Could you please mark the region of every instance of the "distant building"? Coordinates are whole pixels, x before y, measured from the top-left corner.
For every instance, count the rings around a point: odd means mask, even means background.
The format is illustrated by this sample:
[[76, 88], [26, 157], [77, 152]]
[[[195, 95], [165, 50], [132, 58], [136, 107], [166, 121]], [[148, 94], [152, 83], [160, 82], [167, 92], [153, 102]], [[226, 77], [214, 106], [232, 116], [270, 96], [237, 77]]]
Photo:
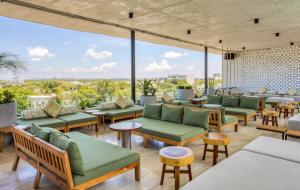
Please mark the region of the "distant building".
[[4, 81], [3, 86], [21, 86], [24, 82], [25, 81], [17, 78], [13, 78], [15, 79], [6, 80]]
[[214, 79], [217, 80], [221, 80], [222, 78], [222, 73], [214, 73], [213, 76]]
[[184, 80], [188, 82], [188, 83], [192, 85], [193, 83], [194, 85], [195, 78], [193, 74], [189, 74], [183, 73], [185, 74], [169, 74], [168, 77], [169, 80]]
[[54, 98], [51, 96], [28, 96], [28, 99], [30, 103], [30, 107], [31, 109], [42, 108], [46, 106], [51, 98]]

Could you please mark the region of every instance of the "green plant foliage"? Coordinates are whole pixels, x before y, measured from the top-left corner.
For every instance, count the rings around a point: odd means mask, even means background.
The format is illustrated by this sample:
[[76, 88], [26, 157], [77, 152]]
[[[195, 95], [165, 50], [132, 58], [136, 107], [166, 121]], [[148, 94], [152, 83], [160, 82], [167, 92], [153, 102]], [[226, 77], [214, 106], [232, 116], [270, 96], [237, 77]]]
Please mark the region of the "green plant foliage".
[[157, 85], [151, 80], [143, 79], [145, 80], [139, 81], [139, 88], [141, 91], [143, 96], [155, 96], [155, 95], [157, 91]]
[[14, 95], [11, 91], [7, 90], [1, 90], [0, 93], [0, 104], [6, 104], [14, 102]]

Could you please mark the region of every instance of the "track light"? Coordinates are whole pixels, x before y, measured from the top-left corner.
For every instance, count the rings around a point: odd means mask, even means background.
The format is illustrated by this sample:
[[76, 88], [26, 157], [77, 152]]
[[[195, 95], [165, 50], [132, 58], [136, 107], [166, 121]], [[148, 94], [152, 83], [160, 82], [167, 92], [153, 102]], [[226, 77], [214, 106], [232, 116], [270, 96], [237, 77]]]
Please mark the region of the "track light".
[[290, 42], [290, 45], [293, 46], [294, 44], [294, 42]]
[[280, 36], [280, 33], [276, 32], [278, 33], [275, 33], [275, 36], [278, 37]]
[[222, 40], [219, 40], [220, 45], [222, 42]]
[[259, 22], [259, 18], [255, 18], [254, 20], [254, 24], [258, 24]]
[[190, 35], [191, 34], [191, 30], [187, 30], [187, 34]]
[[132, 19], [134, 15], [133, 12], [129, 12], [129, 19]]

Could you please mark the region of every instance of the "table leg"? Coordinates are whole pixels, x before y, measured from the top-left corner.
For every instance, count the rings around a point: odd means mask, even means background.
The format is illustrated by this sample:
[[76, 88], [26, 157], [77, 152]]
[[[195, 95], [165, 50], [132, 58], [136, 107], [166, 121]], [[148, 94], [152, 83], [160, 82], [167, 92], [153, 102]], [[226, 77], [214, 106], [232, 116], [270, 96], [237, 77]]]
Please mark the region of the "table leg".
[[227, 159], [228, 157], [228, 150], [227, 145], [223, 146], [225, 147], [225, 153]]
[[188, 165], [189, 179], [190, 182], [192, 180], [192, 176], [191, 165]]
[[0, 133], [0, 152], [2, 152], [5, 144], [5, 133], [1, 132]]
[[179, 190], [180, 184], [180, 167], [179, 166], [175, 166], [175, 190]]
[[122, 132], [121, 133], [122, 136], [121, 141], [122, 147], [131, 149], [131, 131], [124, 131]]
[[202, 161], [203, 160], [205, 160], [207, 147], [209, 145], [205, 144], [203, 155]]
[[278, 128], [278, 119], [276, 115], [275, 118], [275, 124]]
[[166, 164], [163, 164], [162, 172], [161, 177], [160, 185], [163, 185], [165, 172], [166, 166]]
[[213, 165], [216, 165], [217, 161], [218, 153], [218, 147], [219, 146], [215, 145], [213, 147]]

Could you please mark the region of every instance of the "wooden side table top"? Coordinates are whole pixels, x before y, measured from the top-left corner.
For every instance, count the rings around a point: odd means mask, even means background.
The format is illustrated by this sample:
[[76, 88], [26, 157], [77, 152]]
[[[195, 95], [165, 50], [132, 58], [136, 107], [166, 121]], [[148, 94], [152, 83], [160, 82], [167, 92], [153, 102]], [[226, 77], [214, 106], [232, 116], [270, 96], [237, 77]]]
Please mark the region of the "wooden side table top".
[[266, 125], [258, 125], [256, 128], [258, 129], [270, 131], [284, 133], [288, 131], [288, 128], [286, 127], [278, 127]]
[[274, 116], [278, 117], [279, 116], [279, 112], [272, 110], [264, 110], [263, 112], [263, 116]]
[[142, 127], [142, 124], [138, 122], [124, 121], [126, 122], [121, 122], [109, 125], [109, 128], [113, 130], [122, 132], [123, 131], [132, 131], [137, 130]]
[[218, 133], [210, 132], [206, 134], [205, 133], [203, 140], [205, 144], [221, 146], [222, 145], [228, 145], [230, 142], [230, 138], [226, 135], [222, 133]]
[[281, 104], [280, 103], [279, 108], [286, 109], [296, 109], [296, 106], [295, 105], [287, 104]]
[[168, 147], [167, 147], [160, 149], [159, 153], [161, 162], [164, 164], [171, 166], [184, 166], [188, 165], [192, 163], [194, 158], [193, 153], [191, 149], [184, 147], [174, 146], [170, 146]]

